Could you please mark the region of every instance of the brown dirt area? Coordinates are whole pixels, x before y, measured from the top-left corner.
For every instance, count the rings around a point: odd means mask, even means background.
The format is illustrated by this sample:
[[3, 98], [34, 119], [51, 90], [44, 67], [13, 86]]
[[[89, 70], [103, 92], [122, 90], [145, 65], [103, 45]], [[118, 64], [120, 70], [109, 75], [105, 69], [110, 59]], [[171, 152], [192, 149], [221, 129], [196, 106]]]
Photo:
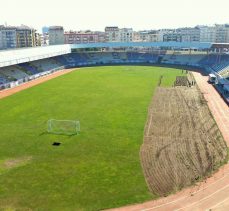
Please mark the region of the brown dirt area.
[[17, 158], [5, 160], [2, 165], [3, 168], [5, 169], [9, 169], [17, 167], [25, 164], [31, 160], [33, 158], [31, 157], [24, 157], [20, 158]]
[[145, 128], [144, 141], [140, 151], [142, 165], [148, 186], [151, 191], [161, 196], [165, 196], [182, 188], [193, 184], [197, 181], [206, 177], [214, 171], [224, 162], [227, 157], [227, 146], [212, 116], [204, 99], [195, 86], [190, 88], [185, 87], [173, 88], [157, 88], [155, 95], [149, 109], [149, 117]]

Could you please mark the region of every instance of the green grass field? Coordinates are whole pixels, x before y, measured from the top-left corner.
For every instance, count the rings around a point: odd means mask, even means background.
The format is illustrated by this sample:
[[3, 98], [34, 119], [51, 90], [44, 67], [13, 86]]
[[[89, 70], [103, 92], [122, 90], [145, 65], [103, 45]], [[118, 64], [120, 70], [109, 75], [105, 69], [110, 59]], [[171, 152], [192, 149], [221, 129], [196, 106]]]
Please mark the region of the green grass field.
[[[80, 69], [8, 97], [0, 100], [0, 210], [31, 210], [48, 211], [97, 210], [121, 206], [133, 203], [138, 203], [157, 197], [149, 193], [144, 178], [139, 159], [139, 152], [143, 139], [143, 131], [147, 116], [148, 107], [161, 74], [163, 75], [162, 86], [171, 86], [177, 75], [181, 75], [181, 70], [157, 67], [131, 66], [117, 66], [113, 67], [97, 67]], [[51, 118], [60, 119], [78, 119], [81, 123], [81, 135], [73, 136], [54, 135], [46, 133], [46, 121]], [[51, 146], [54, 141], [58, 141], [63, 144], [58, 147]]]

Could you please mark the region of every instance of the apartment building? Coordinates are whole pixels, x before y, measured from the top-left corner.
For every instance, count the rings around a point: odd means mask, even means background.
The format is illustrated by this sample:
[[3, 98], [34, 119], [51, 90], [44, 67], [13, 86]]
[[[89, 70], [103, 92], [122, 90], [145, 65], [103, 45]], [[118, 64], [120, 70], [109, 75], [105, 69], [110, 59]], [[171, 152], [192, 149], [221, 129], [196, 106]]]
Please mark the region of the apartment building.
[[64, 44], [64, 28], [61, 26], [50, 26], [49, 29], [49, 45], [55, 45]]

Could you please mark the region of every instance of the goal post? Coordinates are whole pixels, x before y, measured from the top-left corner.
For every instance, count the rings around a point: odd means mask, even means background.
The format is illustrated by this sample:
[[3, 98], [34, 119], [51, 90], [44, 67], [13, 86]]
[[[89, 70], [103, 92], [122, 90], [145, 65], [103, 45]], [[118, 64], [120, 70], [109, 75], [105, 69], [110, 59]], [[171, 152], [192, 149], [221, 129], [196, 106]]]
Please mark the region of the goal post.
[[63, 120], [50, 119], [47, 123], [47, 129], [48, 133], [57, 134], [70, 135], [79, 134], [80, 130], [80, 122], [77, 120]]

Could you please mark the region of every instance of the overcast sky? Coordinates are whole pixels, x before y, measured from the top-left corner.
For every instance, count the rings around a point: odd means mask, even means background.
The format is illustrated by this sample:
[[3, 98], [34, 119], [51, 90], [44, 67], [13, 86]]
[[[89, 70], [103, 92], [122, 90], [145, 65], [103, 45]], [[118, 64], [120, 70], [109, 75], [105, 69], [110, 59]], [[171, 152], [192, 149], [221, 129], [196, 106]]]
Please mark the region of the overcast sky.
[[27, 0], [6, 0], [1, 1], [0, 24], [17, 25], [25, 24], [26, 25], [31, 26], [40, 31], [42, 26], [59, 25], [64, 26], [65, 30], [73, 29], [74, 30], [84, 30], [88, 29], [95, 30], [104, 30], [105, 26], [131, 27], [135, 30], [152, 29], [167, 28], [171, 28], [200, 25], [211, 25], [217, 23], [229, 23], [229, 0], [54, 0], [41, 0], [37, 1]]

